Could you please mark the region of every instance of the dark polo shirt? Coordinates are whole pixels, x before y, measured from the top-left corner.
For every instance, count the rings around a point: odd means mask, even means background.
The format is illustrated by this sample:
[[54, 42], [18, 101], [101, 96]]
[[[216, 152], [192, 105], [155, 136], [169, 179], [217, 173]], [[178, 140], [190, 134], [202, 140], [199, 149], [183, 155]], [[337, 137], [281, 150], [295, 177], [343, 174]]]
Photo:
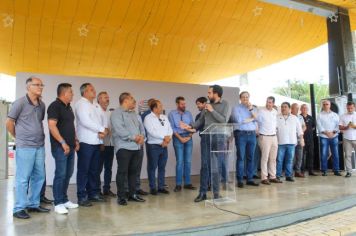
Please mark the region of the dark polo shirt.
[[16, 146], [20, 148], [36, 148], [44, 146], [44, 140], [45, 136], [42, 122], [44, 118], [45, 114], [45, 104], [40, 100], [38, 100], [38, 104], [35, 106], [27, 95], [18, 99], [12, 104], [10, 112], [8, 113], [8, 117], [14, 120], [15, 122]]
[[[75, 117], [72, 108], [69, 103], [68, 105], [67, 105], [57, 98], [54, 102], [52, 102], [48, 108], [47, 113], [48, 120], [56, 120], [57, 124], [56, 125], [58, 129], [60, 134], [68, 145], [72, 148], [75, 148], [75, 130], [74, 121]], [[56, 148], [61, 146], [61, 144], [51, 135], [50, 134], [50, 139], [52, 151]]]

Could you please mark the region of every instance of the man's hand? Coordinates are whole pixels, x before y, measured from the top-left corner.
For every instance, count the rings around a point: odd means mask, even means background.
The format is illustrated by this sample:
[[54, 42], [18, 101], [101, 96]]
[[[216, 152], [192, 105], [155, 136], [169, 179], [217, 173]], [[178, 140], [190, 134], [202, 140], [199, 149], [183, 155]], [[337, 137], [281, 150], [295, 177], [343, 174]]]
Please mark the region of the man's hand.
[[168, 146], [168, 143], [164, 141], [161, 143], [162, 148], [163, 147], [164, 148]]
[[80, 147], [79, 141], [77, 140], [76, 139], [75, 146], [75, 151], [79, 151]]
[[62, 145], [63, 150], [65, 155], [68, 155], [70, 151], [70, 147], [64, 142]]
[[181, 129], [185, 130], [190, 129], [191, 129], [191, 126], [190, 126], [182, 121], [180, 121], [179, 125]]
[[98, 135], [99, 139], [104, 139], [105, 137], [105, 133], [101, 132], [99, 132]]
[[171, 140], [171, 136], [165, 136], [163, 141], [167, 143], [168, 144]]
[[247, 107], [249, 110], [253, 109], [253, 105], [249, 102], [247, 105]]
[[182, 137], [180, 141], [182, 142], [180, 143], [184, 143], [183, 144], [188, 142], [191, 138], [190, 136], [186, 137]]
[[206, 104], [205, 107], [205, 109], [209, 111], [210, 112], [214, 111], [214, 110], [211, 104]]
[[304, 138], [301, 138], [300, 141], [300, 146], [303, 147], [305, 146]]

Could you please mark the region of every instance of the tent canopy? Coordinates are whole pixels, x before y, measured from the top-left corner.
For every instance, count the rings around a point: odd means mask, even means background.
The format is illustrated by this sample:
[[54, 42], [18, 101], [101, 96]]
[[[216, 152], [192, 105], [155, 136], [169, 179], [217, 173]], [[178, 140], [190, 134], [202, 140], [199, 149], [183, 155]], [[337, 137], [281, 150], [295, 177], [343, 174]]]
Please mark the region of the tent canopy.
[[[315, 15], [254, 0], [99, 0], [0, 0], [0, 48], [0, 72], [13, 75], [19, 71], [38, 73], [119, 78], [174, 82], [195, 83], [208, 82], [243, 73], [286, 59], [316, 47], [327, 42], [326, 19]], [[353, 23], [356, 19], [354, 12], [356, 5], [355, 0], [323, 0], [327, 2], [349, 8]], [[356, 30], [356, 23], [351, 27]]]

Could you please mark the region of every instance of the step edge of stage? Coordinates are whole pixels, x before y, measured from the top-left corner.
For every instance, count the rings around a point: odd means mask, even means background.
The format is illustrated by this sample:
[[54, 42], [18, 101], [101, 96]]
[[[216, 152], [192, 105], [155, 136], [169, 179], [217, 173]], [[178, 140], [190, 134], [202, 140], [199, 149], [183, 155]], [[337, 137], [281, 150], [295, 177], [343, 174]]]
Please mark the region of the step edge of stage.
[[254, 217], [251, 217], [251, 222], [245, 218], [235, 221], [212, 225], [203, 226], [171, 230], [134, 234], [137, 235], [151, 236], [172, 235], [188, 235], [192, 236], [221, 235], [247, 234], [259, 232], [287, 226], [296, 223], [320, 217], [347, 209], [356, 206], [356, 194], [353, 194], [335, 199], [321, 202], [311, 206], [306, 207], [296, 210], [292, 210]]

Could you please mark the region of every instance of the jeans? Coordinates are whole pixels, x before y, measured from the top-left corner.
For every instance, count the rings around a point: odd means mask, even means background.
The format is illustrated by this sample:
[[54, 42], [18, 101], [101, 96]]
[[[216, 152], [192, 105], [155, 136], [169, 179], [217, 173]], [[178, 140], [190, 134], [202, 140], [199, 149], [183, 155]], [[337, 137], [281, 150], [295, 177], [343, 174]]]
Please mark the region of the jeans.
[[135, 150], [119, 149], [116, 154], [117, 160], [117, 171], [116, 180], [117, 188], [118, 192], [117, 193], [119, 198], [126, 198], [126, 193], [125, 184], [128, 180], [129, 195], [132, 196], [136, 191], [136, 175], [139, 163], [140, 154], [140, 150]]
[[92, 145], [84, 143], [80, 143], [80, 148], [77, 153], [78, 157], [77, 170], [77, 196], [79, 201], [87, 200], [88, 196], [90, 198], [94, 197], [99, 196], [100, 192], [100, 145]]
[[293, 164], [295, 149], [295, 145], [293, 144], [285, 144], [281, 145], [278, 145], [277, 164], [277, 177], [281, 177], [282, 175], [283, 167], [285, 167], [285, 173], [286, 177], [292, 177], [293, 175]]
[[110, 190], [110, 185], [112, 178], [112, 171], [114, 152], [114, 147], [112, 146], [105, 146], [105, 148], [104, 150], [100, 152], [100, 174], [103, 170], [104, 167], [104, 180], [103, 191], [106, 192]]
[[303, 169], [304, 171], [303, 164], [303, 147], [302, 147], [298, 144], [295, 148], [295, 158], [294, 162], [295, 162], [294, 168], [297, 173], [301, 173], [302, 171]]
[[320, 137], [321, 151], [321, 171], [327, 171], [328, 167], [328, 163], [329, 149], [330, 148], [333, 160], [333, 171], [339, 171], [339, 162], [338, 143], [338, 136], [337, 136], [333, 138], [326, 138]]
[[42, 187], [44, 182], [45, 176], [45, 151], [44, 147], [32, 148], [22, 148], [18, 147], [16, 151], [16, 169], [15, 192], [15, 205], [13, 211], [15, 213], [24, 210], [28, 207], [35, 208], [40, 205], [40, 195]]
[[178, 186], [182, 185], [183, 177], [184, 175], [184, 184], [187, 185], [191, 184], [191, 178], [190, 180], [191, 170], [191, 161], [192, 157], [193, 141], [192, 139], [185, 143], [181, 143], [178, 138], [174, 137], [173, 138], [173, 144], [175, 152], [176, 158], [176, 185]]
[[52, 150], [52, 152], [55, 162], [55, 173], [53, 183], [53, 187], [54, 205], [64, 204], [64, 203], [68, 202], [68, 199], [67, 192], [71, 176], [72, 176], [74, 169], [74, 161], [75, 151], [72, 149], [66, 156], [64, 153], [62, 147], [58, 147]]
[[[221, 159], [221, 155], [214, 155], [212, 158], [211, 151], [211, 146], [215, 146], [217, 144], [215, 139], [208, 134], [202, 134], [201, 139], [201, 159], [200, 182], [200, 194], [206, 194], [210, 182], [212, 185], [214, 194], [219, 192], [219, 185], [222, 168], [223, 161]], [[213, 168], [212, 163], [214, 166]]]
[[236, 177], [238, 182], [242, 182], [243, 180], [244, 172], [244, 168], [245, 158], [247, 159], [246, 168], [247, 172], [246, 170], [247, 181], [253, 181], [254, 170], [255, 168], [255, 163], [254, 159], [255, 155], [255, 150], [257, 141], [256, 140], [256, 136], [255, 132], [251, 132], [247, 133], [240, 131], [235, 130], [234, 132], [236, 149], [237, 153], [236, 170]]
[[148, 149], [148, 153], [147, 166], [148, 171], [149, 185], [151, 190], [156, 189], [156, 170], [158, 167], [158, 189], [164, 189], [165, 181], [165, 169], [168, 157], [168, 153], [167, 148], [164, 148], [157, 144], [149, 144], [147, 145]]

